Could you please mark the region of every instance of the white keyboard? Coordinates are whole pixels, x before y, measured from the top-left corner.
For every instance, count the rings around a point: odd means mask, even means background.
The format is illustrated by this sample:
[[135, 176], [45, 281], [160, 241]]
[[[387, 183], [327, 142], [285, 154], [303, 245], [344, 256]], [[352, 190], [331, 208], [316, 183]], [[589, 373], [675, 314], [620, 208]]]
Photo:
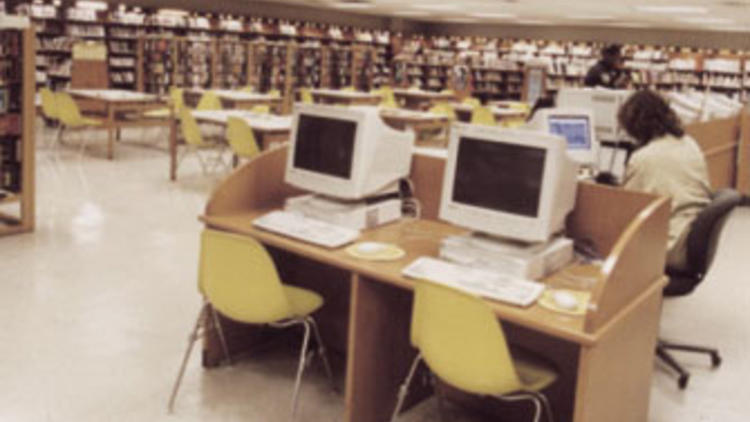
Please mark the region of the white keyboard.
[[259, 228], [306, 242], [317, 245], [329, 248], [336, 248], [345, 245], [354, 241], [360, 236], [360, 231], [332, 224], [304, 216], [298, 213], [283, 211], [274, 211], [257, 218], [253, 221], [253, 225]]
[[445, 261], [431, 257], [420, 257], [402, 270], [402, 274], [411, 278], [422, 279], [435, 282], [487, 298], [525, 307], [534, 303], [545, 289], [544, 284], [496, 272], [478, 269]]

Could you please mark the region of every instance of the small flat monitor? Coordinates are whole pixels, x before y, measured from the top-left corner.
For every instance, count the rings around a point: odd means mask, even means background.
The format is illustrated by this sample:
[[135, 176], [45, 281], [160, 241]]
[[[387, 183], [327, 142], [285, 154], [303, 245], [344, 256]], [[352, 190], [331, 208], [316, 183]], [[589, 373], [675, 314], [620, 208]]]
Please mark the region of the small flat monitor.
[[313, 104], [296, 104], [293, 114], [291, 141], [284, 181], [294, 186], [322, 195], [345, 200], [359, 200], [375, 194], [409, 174], [414, 140], [413, 132], [399, 131], [388, 127], [379, 116], [379, 110], [374, 107], [347, 107]]
[[457, 124], [452, 128], [443, 183], [440, 218], [466, 228], [503, 238], [526, 242], [546, 242], [554, 234], [563, 229], [566, 216], [573, 209], [577, 182], [577, 165], [566, 155], [566, 142], [560, 137], [539, 132]]
[[594, 132], [595, 120], [592, 111], [584, 109], [564, 108], [538, 109], [533, 119], [527, 126], [527, 128], [545, 132], [563, 137], [566, 141], [568, 155], [575, 161], [582, 165], [597, 165], [599, 156], [599, 143]]
[[614, 90], [599, 88], [564, 88], [559, 91], [556, 101], [557, 105], [562, 108], [573, 108], [589, 110], [593, 113], [595, 124], [594, 130], [597, 138], [600, 142], [620, 142], [629, 138], [619, 124], [618, 113], [620, 108], [632, 92], [625, 90]]

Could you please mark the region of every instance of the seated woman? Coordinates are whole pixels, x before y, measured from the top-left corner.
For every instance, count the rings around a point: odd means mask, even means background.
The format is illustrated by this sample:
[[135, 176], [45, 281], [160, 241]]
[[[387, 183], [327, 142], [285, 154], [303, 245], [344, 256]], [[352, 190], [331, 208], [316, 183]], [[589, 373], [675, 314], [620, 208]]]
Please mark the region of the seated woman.
[[667, 266], [675, 270], [687, 270], [687, 238], [691, 224], [697, 216], [709, 203], [711, 192], [706, 163], [703, 154], [695, 140], [686, 134], [678, 117], [661, 96], [651, 90], [642, 90], [632, 95], [621, 108], [618, 116], [621, 125], [638, 144], [627, 165], [623, 188], [670, 197], [672, 210], [669, 227]]

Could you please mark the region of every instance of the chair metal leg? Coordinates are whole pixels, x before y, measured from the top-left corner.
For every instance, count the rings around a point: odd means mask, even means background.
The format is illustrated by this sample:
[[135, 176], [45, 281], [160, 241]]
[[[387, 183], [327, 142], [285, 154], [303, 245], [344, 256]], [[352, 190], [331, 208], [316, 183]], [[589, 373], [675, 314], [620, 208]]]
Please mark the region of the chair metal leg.
[[186, 350], [176, 379], [174, 384], [168, 404], [168, 412], [172, 413], [177, 394], [183, 378], [186, 367], [194, 345], [199, 337], [199, 332], [208, 306], [211, 306], [208, 303], [204, 304], [199, 313], [194, 327], [190, 334], [188, 341], [188, 346]]
[[535, 411], [534, 415], [533, 422], [539, 422], [541, 414], [542, 406], [541, 401], [536, 394], [526, 393], [518, 394], [502, 396], [496, 396], [496, 398], [502, 401], [513, 402], [524, 400], [528, 400], [532, 402], [534, 406]]
[[438, 407], [439, 417], [441, 422], [445, 422], [446, 409], [445, 404], [445, 397], [439, 385], [437, 378], [434, 373], [430, 372], [430, 378], [431, 384], [435, 393], [437, 403]]
[[547, 415], [547, 422], [554, 422], [554, 418], [551, 406], [548, 399], [547, 399], [546, 395], [540, 392], [534, 392], [531, 394], [533, 394], [538, 397], [542, 404]]
[[398, 393], [397, 402], [393, 413], [390, 421], [395, 422], [397, 419], [402, 407], [406, 397], [408, 393], [408, 389], [415, 374], [419, 364], [421, 362], [422, 358], [421, 354], [418, 354], [411, 365], [410, 369], [406, 378], [400, 387]]
[[681, 389], [685, 389], [689, 381], [690, 374], [686, 371], [684, 369], [663, 347], [657, 345], [656, 351], [657, 357], [661, 359], [667, 365], [678, 373], [678, 387]]
[[333, 376], [331, 368], [327, 355], [327, 351], [320, 335], [319, 329], [316, 321], [312, 316], [308, 316], [307, 319], [309, 323], [312, 328], [315, 339], [318, 346], [318, 352], [324, 365], [324, 369], [334, 391], [337, 390], [335, 382]]
[[713, 367], [718, 367], [721, 363], [721, 358], [718, 349], [699, 346], [672, 343], [661, 340], [657, 346], [665, 350], [673, 350], [686, 352], [708, 354], [711, 358], [711, 362]]
[[299, 391], [300, 391], [302, 377], [306, 366], [307, 356], [307, 352], [311, 330], [309, 321], [304, 319], [297, 322], [302, 324], [304, 328], [304, 335], [300, 351], [300, 355], [298, 367], [292, 399], [291, 421], [295, 421], [297, 412]]
[[231, 357], [221, 323], [218, 314], [213, 306], [210, 306], [210, 309], [214, 325], [217, 331], [224, 354], [228, 364], [232, 365]]

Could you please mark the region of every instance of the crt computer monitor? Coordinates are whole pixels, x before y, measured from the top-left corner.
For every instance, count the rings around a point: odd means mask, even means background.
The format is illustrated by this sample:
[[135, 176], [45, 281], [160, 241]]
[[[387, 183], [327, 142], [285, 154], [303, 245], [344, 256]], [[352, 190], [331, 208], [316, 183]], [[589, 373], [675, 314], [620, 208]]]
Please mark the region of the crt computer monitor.
[[325, 196], [346, 200], [359, 200], [375, 194], [409, 174], [414, 140], [413, 132], [399, 131], [386, 126], [375, 107], [347, 107], [313, 104], [298, 104], [294, 107], [290, 148], [287, 158], [285, 181], [291, 185]]
[[587, 109], [565, 108], [551, 108], [538, 110], [526, 128], [561, 136], [566, 139], [568, 156], [581, 165], [598, 165], [599, 151], [599, 144], [594, 130], [595, 122], [593, 112]]
[[595, 132], [599, 142], [614, 142], [627, 141], [628, 137], [618, 121], [618, 113], [620, 108], [630, 96], [631, 91], [625, 90], [614, 90], [599, 88], [563, 88], [557, 94], [556, 105], [562, 108], [577, 108], [591, 110], [594, 116], [595, 124]]
[[526, 242], [546, 242], [556, 233], [563, 229], [566, 216], [574, 207], [577, 179], [577, 164], [567, 157], [565, 140], [558, 136], [537, 132], [471, 125], [457, 124], [452, 129], [444, 175], [440, 214], [441, 219], [473, 230], [502, 238]]

